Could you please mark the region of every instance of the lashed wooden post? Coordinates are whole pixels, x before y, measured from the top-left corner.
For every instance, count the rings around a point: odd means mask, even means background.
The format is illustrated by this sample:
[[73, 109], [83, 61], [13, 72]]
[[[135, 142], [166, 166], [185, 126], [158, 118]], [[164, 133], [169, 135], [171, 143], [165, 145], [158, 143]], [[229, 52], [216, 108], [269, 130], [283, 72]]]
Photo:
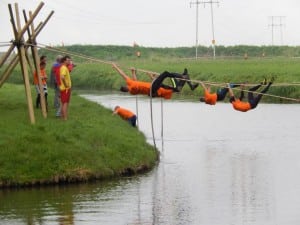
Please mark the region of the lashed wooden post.
[[17, 28], [16, 30], [15, 22], [11, 8], [10, 6], [11, 23], [12, 22], [14, 29], [14, 30], [18, 31], [13, 33], [15, 33], [15, 39], [17, 43], [18, 53], [20, 61], [23, 76], [25, 89], [26, 96], [29, 115], [30, 121], [33, 124], [35, 124], [35, 119], [33, 107], [31, 91], [29, 78], [28, 74], [28, 70], [27, 68], [25, 51], [23, 37], [21, 34], [22, 30], [21, 31], [20, 19], [18, 9], [18, 5], [19, 4], [15, 3], [16, 16], [17, 20]]
[[[45, 95], [43, 85], [41, 78], [40, 67], [40, 60], [38, 54], [37, 47], [34, 45], [36, 44], [35, 33], [33, 22], [32, 21], [31, 26], [32, 36], [29, 31], [29, 39], [32, 44], [35, 44], [30, 47], [32, 51], [35, 65], [36, 71], [38, 78], [39, 87], [40, 95], [41, 108], [42, 112], [44, 118], [47, 118], [47, 111], [46, 106]], [[32, 16], [32, 12], [29, 12], [30, 17]]]
[[[18, 34], [17, 33], [18, 38], [16, 38], [16, 40], [20, 39], [24, 34], [30, 25], [38, 14], [42, 7], [43, 7], [44, 3], [42, 1], [34, 12], [33, 15], [28, 22]], [[14, 49], [15, 45], [16, 44], [12, 43], [9, 49], [3, 57], [1, 58], [0, 63], [0, 67], [4, 64], [7, 59]], [[11, 7], [10, 3], [8, 6], [11, 14], [12, 15]], [[15, 33], [16, 31], [16, 27], [13, 27], [14, 31]]]
[[[13, 14], [12, 9], [10, 4], [8, 5], [10, 13], [13, 30], [15, 39], [7, 52], [4, 56], [0, 61], [0, 67], [4, 64], [15, 47], [19, 48], [18, 49], [18, 54], [13, 58], [4, 72], [2, 77], [0, 77], [0, 87], [2, 86], [20, 60], [21, 68], [24, 82], [25, 90], [28, 106], [29, 115], [31, 123], [34, 124], [35, 122], [31, 91], [28, 71], [26, 62], [26, 58], [31, 67], [29, 57], [27, 53], [27, 48], [31, 47], [36, 65], [40, 85], [38, 86], [42, 87], [42, 84], [41, 86], [39, 59], [36, 44], [32, 45], [33, 42], [36, 43], [35, 38], [46, 24], [55, 11], [52, 11], [43, 24], [41, 22], [35, 30], [32, 22], [44, 4], [45, 3], [41, 2], [36, 10], [32, 14], [30, 11], [30, 17], [28, 21], [25, 17], [25, 25], [22, 29], [21, 26], [18, 6], [16, 2], [15, 5], [16, 22]], [[43, 87], [40, 93], [41, 93], [41, 103], [43, 115], [46, 119], [47, 113]], [[27, 29], [28, 33], [29, 39], [25, 44], [23, 36]], [[32, 30], [32, 35], [30, 35], [30, 25]]]
[[[8, 78], [11, 73], [18, 63], [19, 62], [19, 58], [18, 55], [15, 55], [8, 66], [3, 73], [1, 78], [0, 79], [0, 88]], [[35, 37], [39, 36], [38, 35], [45, 26], [50, 19], [51, 17], [54, 13], [54, 11], [51, 11], [51, 12], [43, 23], [39, 23], [39, 24], [36, 29], [34, 38]], [[27, 50], [29, 48], [28, 45], [25, 45], [25, 49]], [[26, 44], [30, 44], [30, 40], [28, 40], [27, 39]], [[14, 45], [13, 47], [15, 47]]]

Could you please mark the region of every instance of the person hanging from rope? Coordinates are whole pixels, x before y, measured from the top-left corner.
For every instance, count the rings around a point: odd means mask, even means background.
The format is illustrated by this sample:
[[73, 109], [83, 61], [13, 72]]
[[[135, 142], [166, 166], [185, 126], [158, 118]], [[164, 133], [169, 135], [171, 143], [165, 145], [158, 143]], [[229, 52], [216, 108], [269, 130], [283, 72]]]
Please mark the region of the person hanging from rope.
[[188, 74], [188, 71], [185, 67], [183, 74], [173, 73], [166, 71], [159, 75], [152, 74], [148, 72], [147, 74], [153, 79], [152, 86], [152, 96], [156, 97], [157, 93], [157, 91], [160, 87], [168, 89], [171, 87], [162, 83], [166, 78], [170, 78], [171, 82], [173, 86], [170, 88], [172, 89], [176, 92], [180, 92], [185, 84], [186, 83], [187, 83], [192, 91], [196, 89], [197, 88], [199, 84], [192, 84], [192, 83]]
[[[204, 96], [201, 96], [199, 100], [201, 101], [199, 102], [204, 102], [207, 104], [211, 105], [215, 105], [217, 101], [223, 101], [225, 98], [229, 90], [228, 87], [221, 88], [217, 89], [218, 90], [214, 93], [211, 93], [211, 90], [210, 85], [206, 85], [202, 82], [200, 82], [200, 83], [204, 90]], [[231, 87], [232, 88], [238, 87], [241, 85], [239, 84], [234, 84], [233, 83], [229, 84]]]
[[134, 113], [127, 109], [123, 108], [122, 108], [119, 106], [115, 106], [113, 113], [113, 115], [118, 114], [123, 120], [127, 120], [131, 126], [132, 125], [134, 128], [136, 125], [137, 116]]
[[[184, 74], [171, 73], [167, 71], [164, 72], [155, 78], [152, 83], [148, 82], [138, 81], [136, 77], [136, 70], [133, 68], [131, 69], [132, 73], [132, 79], [122, 70], [113, 62], [112, 67], [125, 79], [127, 86], [121, 86], [120, 91], [126, 92], [130, 92], [131, 95], [143, 94], [154, 97], [162, 97], [169, 100], [172, 96], [173, 92], [180, 92], [182, 88], [187, 81], [187, 78], [190, 83], [188, 74], [186, 68]], [[176, 79], [179, 81], [174, 82], [173, 86], [163, 84], [163, 82], [167, 77]], [[193, 90], [199, 85], [195, 85], [190, 88]], [[152, 91], [150, 94], [150, 89]], [[155, 77], [153, 74], [153, 78]]]
[[[241, 100], [244, 98], [244, 85], [241, 85], [241, 93], [240, 98], [237, 99], [234, 95], [234, 94], [231, 88], [230, 84], [228, 84], [230, 99], [230, 101], [234, 109], [238, 111], [245, 112], [246, 112], [255, 108], [256, 108], [264, 93], [265, 93], [268, 91], [274, 80], [273, 76], [270, 81], [269, 80], [268, 84], [266, 78], [262, 83], [253, 87], [248, 90], [248, 101], [246, 102]], [[264, 85], [266, 85], [266, 87], [256, 96], [255, 97], [253, 92], [259, 89], [259, 88]]]

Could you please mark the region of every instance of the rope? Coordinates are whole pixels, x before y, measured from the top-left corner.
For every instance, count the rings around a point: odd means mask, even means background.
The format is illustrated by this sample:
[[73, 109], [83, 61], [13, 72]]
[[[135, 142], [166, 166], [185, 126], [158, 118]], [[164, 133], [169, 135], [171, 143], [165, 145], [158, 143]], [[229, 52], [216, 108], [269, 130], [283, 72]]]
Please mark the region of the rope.
[[137, 124], [137, 128], [139, 124], [139, 120], [138, 109], [138, 95], [136, 95], [136, 110]]
[[10, 44], [0, 44], [0, 47], [6, 47], [12, 45]]
[[[224, 88], [227, 87], [227, 84], [223, 83], [211, 82], [196, 80], [187, 79], [181, 78], [176, 78], [176, 79], [181, 80], [190, 81], [192, 82], [202, 84], [200, 83], [208, 84], [212, 86], [220, 87]], [[261, 93], [256, 91], [252, 91], [246, 90], [244, 88], [244, 91], [248, 93], [251, 92], [256, 94], [260, 94], [271, 97], [287, 100], [291, 101], [300, 102], [300, 99], [292, 98], [281, 96], [265, 93]], [[297, 86], [300, 85], [300, 83], [291, 83], [288, 85], [285, 83], [286, 86], [291, 86], [293, 85]], [[254, 86], [258, 84], [256, 84], [245, 84], [245, 86]], [[230, 89], [237, 90], [242, 90], [241, 88], [232, 88]], [[272, 83], [272, 86], [281, 86], [280, 84], [274, 85]]]
[[[110, 61], [100, 60], [100, 59], [89, 56], [88, 56], [81, 54], [68, 51], [65, 51], [60, 49], [45, 45], [41, 44], [36, 44], [38, 45], [33, 45], [37, 47], [46, 49], [50, 51], [61, 53], [67, 54], [71, 56], [74, 56], [80, 58], [86, 59], [97, 62], [105, 64], [110, 64], [110, 65], [114, 63], [115, 62]], [[28, 44], [31, 45], [33, 44]]]
[[164, 122], [163, 111], [163, 98], [161, 98], [161, 137], [162, 147], [162, 151], [164, 151], [164, 125], [163, 120]]
[[156, 147], [155, 136], [154, 132], [153, 121], [153, 115], [152, 100], [152, 85], [151, 83], [150, 90], [150, 112], [151, 120], [152, 136], [155, 149]]
[[[300, 100], [300, 99], [291, 98], [282, 96], [275, 95], [266, 93], [261, 93], [256, 91], [242, 90], [245, 92], [249, 93], [251, 92], [257, 94], [262, 94], [262, 95], [271, 97], [278, 98], [286, 100], [299, 102]], [[240, 91], [243, 89], [239, 88], [230, 88], [234, 90], [240, 90]], [[254, 86], [258, 84], [253, 84], [251, 85], [247, 84], [247, 86]], [[220, 85], [215, 84], [211, 84], [211, 85], [218, 86], [220, 87]], [[222, 87], [227, 87], [225, 86], [221, 86]], [[277, 86], [279, 86], [278, 84]], [[273, 87], [273, 84], [272, 85]]]

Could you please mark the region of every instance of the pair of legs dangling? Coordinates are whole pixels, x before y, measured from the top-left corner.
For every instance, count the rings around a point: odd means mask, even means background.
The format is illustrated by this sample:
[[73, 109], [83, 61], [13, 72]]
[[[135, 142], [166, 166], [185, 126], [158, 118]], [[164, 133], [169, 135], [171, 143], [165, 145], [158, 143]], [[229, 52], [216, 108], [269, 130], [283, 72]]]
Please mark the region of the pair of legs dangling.
[[[256, 96], [255, 97], [253, 92], [259, 89], [263, 84], [260, 84], [253, 87], [249, 89], [248, 96], [248, 101], [250, 104], [252, 109], [256, 108], [256, 107], [261, 99], [264, 93], [266, 93], [272, 84], [272, 81], [267, 84], [267, 86]], [[244, 97], [244, 92], [242, 89], [241, 94], [240, 98], [241, 102]]]
[[[223, 101], [225, 98], [229, 90], [226, 86], [225, 88], [218, 89], [216, 92], [217, 96], [217, 101]], [[238, 87], [241, 85], [239, 84], [232, 84], [231, 82], [230, 87], [233, 88]]]
[[[167, 89], [171, 89], [175, 92], [180, 92], [184, 85], [186, 84], [187, 82], [192, 91], [193, 90], [200, 84], [192, 84], [189, 77], [187, 69], [184, 69], [184, 70], [183, 74], [173, 73], [166, 71], [159, 75], [152, 83], [152, 96], [156, 96], [157, 90], [161, 87]], [[167, 78], [171, 78], [171, 79], [173, 86], [171, 86], [163, 84], [163, 81]]]

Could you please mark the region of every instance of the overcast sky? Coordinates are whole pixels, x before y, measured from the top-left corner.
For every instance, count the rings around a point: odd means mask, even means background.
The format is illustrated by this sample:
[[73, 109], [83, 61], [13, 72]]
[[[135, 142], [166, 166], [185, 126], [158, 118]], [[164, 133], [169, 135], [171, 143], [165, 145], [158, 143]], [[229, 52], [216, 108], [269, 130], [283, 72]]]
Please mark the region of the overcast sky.
[[[37, 43], [54, 45], [65, 44], [126, 45], [132, 46], [134, 42], [146, 47], [164, 47], [195, 46], [196, 40], [196, 4], [189, 4], [197, 0], [109, 0], [43, 0], [45, 4], [34, 23], [36, 25], [47, 17], [53, 9], [54, 14], [37, 39]], [[216, 44], [228, 46], [237, 45], [272, 45], [272, 35], [274, 45], [300, 45], [300, 0], [220, 0], [218, 4], [213, 4], [214, 33]], [[10, 18], [7, 5], [17, 2], [20, 10], [34, 11], [41, 1], [35, 0], [20, 0], [16, 1], [0, 0], [0, 41], [2, 45], [14, 38], [10, 22]], [[210, 4], [199, 4], [198, 13], [198, 44], [207, 46], [211, 45], [213, 35]], [[271, 17], [275, 18], [272, 23]], [[209, 0], [198, 2], [208, 2]], [[21, 16], [23, 26], [23, 16]]]

